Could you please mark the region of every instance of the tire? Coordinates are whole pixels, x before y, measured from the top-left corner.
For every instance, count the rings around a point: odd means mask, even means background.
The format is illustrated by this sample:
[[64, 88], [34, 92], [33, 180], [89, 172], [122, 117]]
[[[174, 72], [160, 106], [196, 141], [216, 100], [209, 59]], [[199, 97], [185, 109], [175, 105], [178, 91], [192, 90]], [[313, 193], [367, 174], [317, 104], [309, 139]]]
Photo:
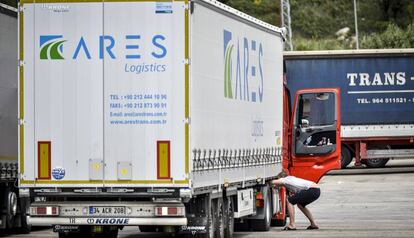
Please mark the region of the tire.
[[207, 215], [208, 219], [206, 233], [204, 234], [204, 238], [213, 238], [215, 237], [217, 221], [217, 203], [216, 199], [210, 199], [207, 209], [208, 213]]
[[366, 159], [364, 163], [368, 166], [366, 167], [373, 168], [380, 168], [384, 167], [389, 160], [390, 159]]
[[18, 199], [16, 193], [10, 190], [10, 188], [6, 188], [4, 195], [4, 199], [6, 208], [6, 215], [5, 213], [6, 219], [6, 228], [11, 229], [14, 227], [15, 223], [16, 216], [17, 212], [17, 207]]
[[24, 234], [29, 234], [31, 231], [32, 226], [29, 223], [28, 225], [27, 216], [24, 214], [23, 214], [20, 216], [21, 220], [21, 226], [18, 230], [19, 233]]
[[30, 198], [26, 197], [23, 197], [19, 199], [19, 207], [20, 227], [18, 228], [18, 232], [22, 234], [26, 234], [30, 233], [32, 228], [31, 224], [28, 223], [28, 219], [27, 219], [29, 215], [28, 207], [30, 207]]
[[251, 222], [251, 228], [255, 231], [269, 231], [271, 223], [272, 215], [272, 210], [270, 192], [268, 188], [267, 189], [267, 194], [266, 199], [264, 202], [264, 218], [262, 219], [253, 219], [249, 222]]
[[225, 238], [232, 238], [234, 233], [235, 224], [234, 217], [234, 202], [233, 197], [227, 197], [224, 202], [225, 206], [225, 218], [224, 222], [225, 226], [224, 235]]
[[341, 148], [341, 169], [343, 169], [345, 168], [351, 163], [352, 159], [351, 153], [348, 148], [348, 147], [342, 145]]
[[224, 206], [223, 199], [221, 198], [217, 198], [215, 203], [214, 211], [215, 209], [216, 219], [216, 223], [215, 227], [216, 227], [214, 235], [214, 238], [224, 238], [225, 223], [226, 225], [225, 219], [226, 219], [224, 215]]

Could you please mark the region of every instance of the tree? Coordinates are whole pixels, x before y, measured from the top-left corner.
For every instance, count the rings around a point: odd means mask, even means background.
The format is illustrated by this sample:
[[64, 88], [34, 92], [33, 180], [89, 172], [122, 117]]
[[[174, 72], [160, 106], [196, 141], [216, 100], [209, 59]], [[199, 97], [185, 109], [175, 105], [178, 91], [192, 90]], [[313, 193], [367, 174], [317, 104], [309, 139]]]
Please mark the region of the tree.
[[219, 1], [236, 9], [270, 24], [278, 26], [280, 25], [280, 1], [276, 0], [219, 0]]
[[414, 48], [414, 23], [409, 25], [405, 31], [393, 23], [389, 23], [385, 31], [381, 33], [374, 33], [367, 35], [362, 38], [361, 44], [361, 48], [371, 49], [392, 48]]

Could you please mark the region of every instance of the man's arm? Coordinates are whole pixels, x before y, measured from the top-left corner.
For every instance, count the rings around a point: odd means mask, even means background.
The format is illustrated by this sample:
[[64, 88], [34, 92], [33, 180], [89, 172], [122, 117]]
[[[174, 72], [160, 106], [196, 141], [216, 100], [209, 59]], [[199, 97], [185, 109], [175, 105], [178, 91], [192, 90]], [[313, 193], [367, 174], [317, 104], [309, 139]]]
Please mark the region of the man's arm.
[[283, 186], [284, 184], [281, 179], [275, 179], [277, 180], [272, 180], [271, 182], [272, 186], [279, 187]]

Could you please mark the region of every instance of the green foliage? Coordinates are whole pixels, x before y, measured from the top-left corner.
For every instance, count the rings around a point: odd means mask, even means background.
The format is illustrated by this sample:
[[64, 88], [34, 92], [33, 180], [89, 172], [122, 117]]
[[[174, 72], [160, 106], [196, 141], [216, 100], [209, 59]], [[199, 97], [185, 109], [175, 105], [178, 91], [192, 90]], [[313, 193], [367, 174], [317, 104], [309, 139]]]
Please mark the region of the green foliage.
[[353, 32], [353, 0], [333, 0], [329, 1], [325, 0], [290, 0], [291, 10], [291, 25], [293, 33], [292, 32], [293, 37], [302, 37], [310, 39], [315, 39], [332, 38], [339, 29], [346, 27], [350, 27]]
[[381, 33], [374, 33], [364, 36], [361, 41], [361, 48], [371, 49], [390, 48], [414, 48], [414, 23], [409, 25], [406, 30], [403, 30], [394, 23], [390, 23], [386, 29], [386, 30]]
[[275, 25], [280, 25], [280, 0], [219, 0], [219, 1], [236, 9], [270, 24]]
[[341, 44], [340, 43], [340, 42], [335, 39], [313, 39], [299, 38], [295, 38], [293, 45], [294, 45], [294, 50], [300, 51], [319, 50], [338, 50], [343, 49]]
[[[354, 10], [353, 0], [290, 0], [292, 34], [293, 44], [296, 50], [316, 50], [351, 49], [355, 48], [355, 33]], [[414, 0], [356, 0], [357, 4], [358, 26], [361, 48], [389, 48], [414, 47]], [[224, 3], [273, 25], [280, 25], [280, 0], [218, 0]], [[343, 37], [337, 35], [337, 31], [346, 27], [349, 27], [349, 33]]]

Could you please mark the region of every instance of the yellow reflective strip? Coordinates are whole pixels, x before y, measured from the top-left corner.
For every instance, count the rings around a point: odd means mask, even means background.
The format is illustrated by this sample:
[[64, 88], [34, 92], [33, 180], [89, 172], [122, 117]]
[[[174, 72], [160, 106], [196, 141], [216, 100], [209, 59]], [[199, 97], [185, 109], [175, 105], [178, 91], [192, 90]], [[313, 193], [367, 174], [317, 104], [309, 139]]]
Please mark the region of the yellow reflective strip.
[[19, 166], [20, 174], [23, 174], [24, 172], [24, 140], [24, 126], [22, 125], [18, 126], [20, 127], [19, 134], [20, 132], [20, 139], [19, 144], [20, 142], [19, 149], [20, 151], [19, 156], [20, 162]]
[[187, 122], [185, 125], [185, 173], [188, 174], [189, 172], [189, 125]]
[[167, 142], [158, 142], [158, 149], [157, 154], [158, 160], [157, 164], [158, 168], [158, 173], [157, 175], [158, 179], [169, 179], [170, 177], [170, 143], [166, 141]]
[[22, 119], [24, 118], [24, 93], [24, 70], [23, 66], [19, 66], [19, 118]]
[[[188, 179], [184, 180], [173, 180], [167, 179], [165, 180], [135, 180], [127, 181], [109, 180], [105, 180], [105, 185], [110, 184], [134, 184], [138, 185], [143, 184], [149, 185], [147, 184], [188, 184], [189, 180]], [[27, 180], [21, 179], [20, 182], [22, 184], [34, 184], [32, 183], [41, 184], [99, 184], [103, 184], [103, 180], [96, 180], [92, 181], [88, 180], [42, 180], [40, 179], [35, 181], [31, 180]]]
[[34, 3], [34, 0], [20, 0], [20, 5], [23, 5], [27, 3]]
[[[23, 66], [19, 66], [19, 119], [23, 120], [24, 118], [24, 70]], [[24, 60], [24, 15], [23, 11], [19, 11], [19, 60], [22, 61]], [[24, 125], [19, 125], [19, 161], [20, 163], [19, 168], [20, 174], [24, 174]]]
[[44, 142], [39, 142], [38, 153], [39, 158], [38, 159], [38, 175], [39, 179], [50, 179], [50, 148], [50, 143]]
[[[185, 118], [189, 120], [189, 66], [188, 62], [189, 58], [189, 10], [185, 8], [184, 20], [185, 28], [185, 32], [184, 39], [185, 49], [184, 56], [187, 61], [185, 65]], [[185, 124], [185, 173], [188, 174], [189, 172], [189, 126], [188, 122], [186, 123]], [[185, 4], [187, 5], [189, 0], [185, 0]]]
[[24, 44], [23, 39], [24, 33], [23, 29], [24, 23], [24, 15], [23, 11], [19, 11], [19, 56], [20, 60], [24, 60]]
[[0, 160], [1, 160], [15, 161], [16, 160], [17, 162], [17, 157], [7, 156], [0, 156]]

